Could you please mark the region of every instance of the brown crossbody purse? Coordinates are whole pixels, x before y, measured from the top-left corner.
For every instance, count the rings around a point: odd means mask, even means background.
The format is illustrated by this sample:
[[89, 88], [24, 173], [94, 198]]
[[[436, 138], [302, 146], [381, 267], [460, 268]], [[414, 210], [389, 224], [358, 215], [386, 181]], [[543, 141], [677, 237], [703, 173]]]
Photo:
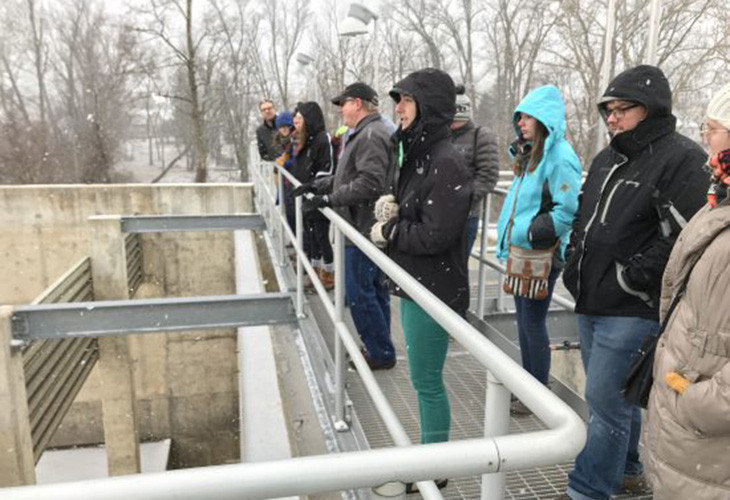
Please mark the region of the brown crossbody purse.
[[[522, 248], [510, 244], [505, 275], [503, 283], [503, 292], [516, 296], [537, 300], [547, 299], [549, 290], [548, 280], [552, 267], [553, 255], [560, 242], [559, 238], [557, 243], [549, 249], [539, 250]], [[508, 244], [511, 240], [511, 234], [518, 194], [516, 193], [512, 209], [507, 236]]]

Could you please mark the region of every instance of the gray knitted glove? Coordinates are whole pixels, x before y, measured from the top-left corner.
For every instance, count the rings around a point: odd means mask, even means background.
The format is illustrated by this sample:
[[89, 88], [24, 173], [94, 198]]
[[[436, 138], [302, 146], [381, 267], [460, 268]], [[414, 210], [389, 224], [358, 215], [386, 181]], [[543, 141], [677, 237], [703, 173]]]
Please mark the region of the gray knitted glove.
[[381, 196], [376, 202], [374, 213], [377, 221], [384, 223], [398, 216], [399, 206], [395, 201], [395, 196], [391, 194]]

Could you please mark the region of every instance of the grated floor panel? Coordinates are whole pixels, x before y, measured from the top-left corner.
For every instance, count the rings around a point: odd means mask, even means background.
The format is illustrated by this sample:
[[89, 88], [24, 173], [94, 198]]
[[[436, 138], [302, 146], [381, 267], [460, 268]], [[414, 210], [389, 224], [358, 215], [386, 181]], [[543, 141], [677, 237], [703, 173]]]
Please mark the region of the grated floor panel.
[[[452, 415], [451, 440], [457, 440], [483, 436], [484, 406], [486, 390], [486, 373], [483, 367], [457, 343], [451, 342], [444, 372], [444, 377], [451, 405]], [[374, 373], [412, 442], [420, 442], [418, 408], [415, 394], [410, 384], [405, 349], [396, 300], [394, 300], [392, 326], [398, 357], [397, 365], [392, 370]], [[567, 476], [572, 467], [571, 463], [511, 473], [507, 474], [505, 500], [551, 499], [561, 494], [567, 485]], [[376, 448], [394, 446], [391, 439], [374, 408], [356, 372], [348, 370], [348, 393], [353, 402], [359, 419], [371, 447]], [[450, 482], [448, 487], [442, 492], [445, 500], [479, 499], [481, 494], [480, 477], [468, 477]], [[532, 416], [511, 418], [510, 433], [517, 433], [534, 431], [546, 428], [539, 420]], [[641, 496], [620, 495], [613, 498], [622, 500], [633, 499], [648, 500], [652, 498], [649, 493]], [[416, 493], [408, 498], [420, 498]]]

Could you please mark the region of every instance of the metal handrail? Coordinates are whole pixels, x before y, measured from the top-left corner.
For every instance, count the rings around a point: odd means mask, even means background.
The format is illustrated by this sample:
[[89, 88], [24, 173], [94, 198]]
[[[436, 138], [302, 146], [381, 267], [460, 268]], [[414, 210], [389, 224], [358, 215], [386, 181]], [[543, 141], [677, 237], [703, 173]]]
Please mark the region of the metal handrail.
[[[335, 231], [335, 263], [337, 280], [335, 291], [334, 317], [338, 339], [335, 355], [338, 373], [344, 367], [344, 356], [340, 343], [349, 351], [374, 400], [378, 411], [399, 447], [257, 463], [218, 466], [61, 484], [0, 489], [0, 500], [118, 500], [143, 497], [148, 500], [253, 500], [365, 487], [392, 481], [417, 481], [423, 497], [429, 499], [442, 498], [430, 478], [445, 477], [451, 478], [483, 474], [483, 498], [497, 499], [503, 496], [504, 472], [555, 464], [573, 459], [584, 445], [586, 435], [584, 423], [573, 410], [365, 238], [354, 228], [331, 209], [323, 209], [323, 213], [332, 221]], [[347, 327], [342, 320], [344, 307], [344, 240], [345, 236], [364, 253], [488, 370], [488, 397], [490, 402], [509, 402], [509, 390], [519, 397], [549, 429], [536, 432], [507, 435], [509, 404], [486, 404], [485, 413], [487, 438], [406, 447], [407, 439], [401, 425], [378, 386]], [[287, 226], [282, 202], [277, 212], [272, 196], [269, 204], [262, 198], [260, 208], [273, 224], [278, 215], [280, 260], [285, 262], [284, 237], [289, 237], [297, 252], [297, 310], [301, 313], [301, 275], [303, 266], [316, 283], [316, 276], [310, 266], [303, 265], [301, 210], [301, 201], [297, 200], [297, 238]], [[269, 191], [262, 171], [257, 173], [260, 196]], [[337, 391], [344, 392], [342, 376], [336, 376]], [[298, 182], [279, 169], [296, 186]], [[338, 406], [342, 407], [342, 397], [337, 397]], [[284, 179], [280, 176], [280, 193]]]
[[[340, 231], [392, 280], [396, 283], [436, 321], [484, 365], [490, 370], [493, 375], [513, 392], [553, 431], [557, 432], [563, 425], [576, 426], [579, 441], [585, 439], [585, 431], [582, 421], [568, 406], [533, 378], [508, 356], [486, 339], [475, 329], [387, 256], [334, 211], [328, 208], [321, 211], [330, 219], [335, 229], [337, 243]], [[359, 373], [371, 374], [354, 341], [346, 343], [346, 347], [352, 358], [356, 360]], [[283, 196], [283, 180], [284, 176], [295, 186], [301, 185], [286, 169], [276, 166], [279, 176], [281, 198]], [[354, 339], [344, 323], [336, 328], [339, 338]], [[283, 210], [279, 212], [279, 221], [281, 225], [288, 228]], [[389, 425], [385, 422], [389, 429], [401, 427]], [[497, 192], [507, 193], [504, 190], [497, 188]], [[263, 175], [258, 178], [264, 182]], [[553, 405], [557, 402], [559, 410]], [[397, 445], [399, 440], [393, 437]], [[284, 202], [282, 198], [281, 204], [283, 208]], [[505, 406], [504, 413], [509, 410]], [[298, 257], [300, 248], [297, 248]], [[537, 405], [534, 409], [531, 404]]]

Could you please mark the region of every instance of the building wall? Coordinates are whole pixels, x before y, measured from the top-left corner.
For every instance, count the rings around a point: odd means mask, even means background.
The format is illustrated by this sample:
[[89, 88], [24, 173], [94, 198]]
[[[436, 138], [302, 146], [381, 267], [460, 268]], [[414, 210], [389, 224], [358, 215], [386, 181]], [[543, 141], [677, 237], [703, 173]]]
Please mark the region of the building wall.
[[[88, 216], [96, 215], [131, 214], [215, 214], [252, 212], [252, 187], [247, 184], [168, 185], [34, 186], [0, 187], [0, 274], [0, 303], [17, 304], [29, 303], [79, 259], [90, 252]], [[140, 435], [143, 440], [173, 438], [172, 466], [179, 467], [219, 464], [238, 460], [238, 392], [235, 329], [168, 334], [137, 335], [131, 338]], [[142, 234], [145, 279], [134, 298], [175, 297], [234, 293], [233, 242], [231, 232]], [[95, 368], [54, 438], [53, 446], [69, 446], [103, 442], [99, 377]]]

